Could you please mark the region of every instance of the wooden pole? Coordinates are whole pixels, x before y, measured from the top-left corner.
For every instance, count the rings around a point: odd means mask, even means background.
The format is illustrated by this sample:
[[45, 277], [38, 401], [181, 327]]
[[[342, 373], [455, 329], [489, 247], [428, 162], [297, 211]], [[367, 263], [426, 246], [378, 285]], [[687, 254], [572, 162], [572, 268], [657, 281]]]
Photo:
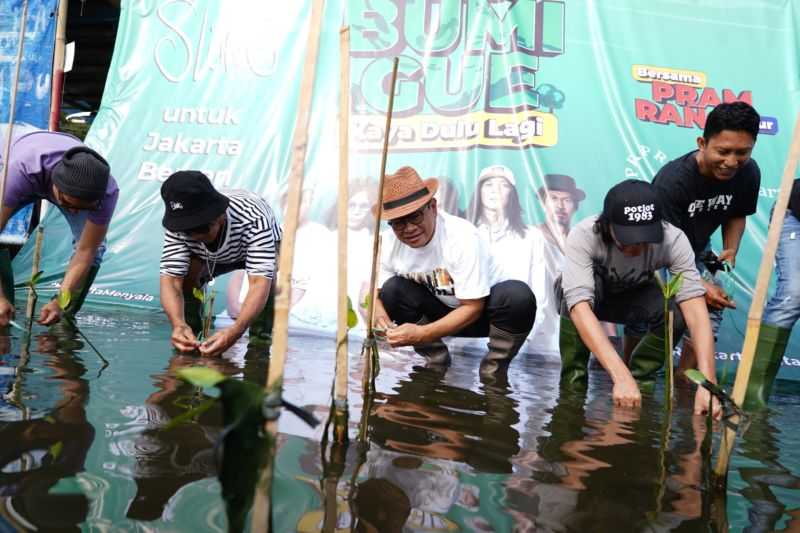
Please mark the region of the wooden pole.
[[[282, 384], [288, 341], [288, 324], [292, 268], [296, 233], [304, 174], [304, 165], [308, 142], [308, 132], [323, 12], [324, 0], [313, 0], [308, 31], [307, 45], [295, 127], [292, 143], [291, 166], [288, 187], [287, 207], [284, 222], [284, 233], [280, 251], [276, 290], [272, 349], [267, 377], [266, 390], [267, 404], [278, 410], [282, 393]], [[274, 418], [266, 422], [265, 429], [270, 443], [267, 461], [255, 490], [251, 527], [252, 531], [269, 531], [271, 527], [270, 518], [270, 502], [272, 474], [277, 445], [278, 421]]]
[[[377, 199], [377, 211], [376, 213], [373, 242], [373, 255], [372, 259], [370, 283], [368, 294], [372, 295], [375, 291], [377, 279], [377, 268], [379, 259], [378, 255], [381, 221], [381, 217], [383, 209], [383, 191], [385, 179], [389, 140], [391, 132], [391, 123], [399, 59], [396, 57], [393, 62], [384, 134], [384, 139], [382, 151], [381, 166]], [[368, 302], [367, 319], [367, 335], [370, 339], [374, 337], [373, 328], [373, 312], [374, 302], [372, 296]]]
[[59, 131], [59, 127], [61, 107], [61, 103], [64, 81], [65, 52], [66, 42], [66, 26], [69, 0], [59, 0], [56, 27], [56, 34], [52, 74], [49, 126], [49, 131]]
[[377, 358], [377, 346], [373, 330], [374, 320], [374, 306], [377, 283], [377, 274], [380, 251], [380, 237], [381, 217], [383, 209], [383, 193], [385, 178], [392, 117], [397, 76], [399, 62], [399, 58], [395, 57], [393, 61], [393, 65], [391, 77], [383, 143], [375, 219], [373, 242], [373, 251], [369, 289], [367, 294], [370, 295], [367, 308], [367, 334], [362, 347], [363, 370], [362, 383], [365, 392], [371, 392], [373, 388]]
[[349, 104], [350, 76], [349, 53], [350, 45], [349, 27], [340, 29], [340, 95], [339, 128], [339, 182], [337, 223], [338, 229], [338, 313], [336, 355], [336, 367], [334, 387], [334, 442], [342, 443], [347, 440], [348, 407], [347, 403], [348, 385], [348, 324], [347, 245], [348, 223], [347, 225], [349, 166]]
[[2, 177], [0, 181], [0, 209], [3, 207], [5, 187], [8, 173], [8, 165], [12, 135], [13, 126], [15, 121], [16, 99], [18, 88], [19, 75], [23, 56], [25, 34], [27, 17], [28, 1], [24, 0], [22, 6], [22, 10], [20, 22], [19, 40], [16, 58], [15, 72], [11, 88], [11, 92], [9, 108], [9, 114], [7, 131], [2, 162], [3, 162]]
[[[800, 156], [800, 114], [798, 114], [780, 186], [780, 191], [773, 211], [766, 244], [763, 253], [755, 288], [748, 315], [746, 332], [740, 362], [738, 366], [731, 399], [740, 407], [744, 399], [754, 360], [756, 356], [755, 350], [760, 330], [762, 316], [777, 247], [784, 220], [787, 207]], [[724, 482], [727, 475], [730, 458], [734, 446], [736, 433], [734, 429], [726, 429], [720, 445], [720, 452], [714, 472], [720, 482]]]
[[[44, 229], [41, 224], [36, 228], [36, 233], [34, 251], [32, 261], [31, 279], [33, 279], [39, 271], [40, 266], [42, 249], [44, 234]], [[28, 291], [28, 296], [26, 310], [26, 316], [30, 330], [30, 325], [33, 321], [33, 317], [35, 310], [36, 301], [37, 299], [35, 289], [31, 286]]]

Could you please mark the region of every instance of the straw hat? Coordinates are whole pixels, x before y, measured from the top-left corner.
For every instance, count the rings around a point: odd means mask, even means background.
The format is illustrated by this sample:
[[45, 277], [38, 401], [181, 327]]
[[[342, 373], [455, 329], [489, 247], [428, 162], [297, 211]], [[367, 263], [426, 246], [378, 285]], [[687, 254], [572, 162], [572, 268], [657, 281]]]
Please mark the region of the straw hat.
[[[383, 209], [381, 217], [384, 220], [390, 220], [402, 217], [415, 211], [427, 203], [434, 195], [438, 188], [438, 180], [434, 178], [423, 180], [412, 167], [407, 166], [399, 169], [393, 174], [386, 175], [384, 183], [383, 196]], [[377, 204], [372, 207], [373, 214], [377, 214], [378, 208]]]

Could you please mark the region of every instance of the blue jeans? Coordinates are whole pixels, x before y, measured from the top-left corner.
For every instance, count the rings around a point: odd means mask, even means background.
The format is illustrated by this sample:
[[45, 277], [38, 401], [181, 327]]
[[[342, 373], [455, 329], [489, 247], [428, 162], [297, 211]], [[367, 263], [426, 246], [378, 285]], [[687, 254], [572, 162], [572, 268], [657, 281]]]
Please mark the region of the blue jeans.
[[[80, 210], [75, 213], [71, 213], [59, 206], [57, 206], [67, 222], [73, 235], [73, 251], [80, 237], [89, 215], [89, 211], [85, 210]], [[107, 242], [105, 238], [97, 249], [93, 263], [93, 266], [99, 267], [107, 247]]]
[[776, 255], [776, 265], [777, 281], [776, 290], [766, 305], [762, 321], [767, 324], [786, 329], [791, 329], [800, 317], [800, 221], [791, 212], [787, 211], [781, 233]]

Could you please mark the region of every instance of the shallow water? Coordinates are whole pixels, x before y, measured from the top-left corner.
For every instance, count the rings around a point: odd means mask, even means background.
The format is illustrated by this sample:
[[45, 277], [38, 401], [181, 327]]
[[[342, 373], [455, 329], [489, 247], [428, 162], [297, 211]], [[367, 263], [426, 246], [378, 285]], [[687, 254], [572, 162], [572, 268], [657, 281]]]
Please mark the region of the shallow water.
[[[313, 430], [288, 413], [282, 414], [274, 493], [276, 531], [321, 531], [325, 503], [336, 512], [336, 531], [347, 531], [354, 522], [364, 531], [719, 531], [728, 526], [733, 531], [797, 531], [800, 526], [799, 440], [794, 425], [800, 411], [797, 386], [780, 382], [770, 411], [755, 417], [746, 435], [738, 440], [731, 466], [727, 498], [714, 499], [706, 487], [701, 445], [705, 431], [705, 418], [691, 416], [689, 391], [680, 391], [669, 427], [664, 422], [661, 390], [645, 396], [642, 410], [615, 409], [610, 404], [610, 384], [603, 374], [594, 371], [587, 394], [558, 394], [558, 366], [538, 364], [534, 356], [514, 361], [507, 380], [480, 381], [477, 374], [479, 354], [456, 354], [454, 365], [445, 372], [422, 367], [423, 360], [407, 351], [383, 352], [376, 393], [367, 422], [369, 440], [360, 443], [356, 438], [361, 414], [359, 342], [351, 342], [350, 447], [321, 455], [322, 426]], [[36, 327], [25, 372], [15, 381], [13, 370], [24, 356], [17, 331], [0, 359], [0, 392], [12, 392], [0, 405], [0, 532], [38, 529], [44, 531], [225, 531], [227, 522], [216, 471], [215, 446], [223, 427], [219, 407], [206, 412], [195, 421], [164, 431], [166, 423], [206, 397], [173, 376], [178, 367], [205, 364], [229, 375], [262, 382], [267, 364], [238, 346], [225, 358], [214, 360], [172, 355], [167, 339], [169, 330], [161, 314], [131, 311], [87, 309], [79, 318], [79, 326], [109, 361], [107, 369], [85, 343]], [[285, 380], [285, 397], [325, 418], [333, 374], [332, 339], [292, 336]]]

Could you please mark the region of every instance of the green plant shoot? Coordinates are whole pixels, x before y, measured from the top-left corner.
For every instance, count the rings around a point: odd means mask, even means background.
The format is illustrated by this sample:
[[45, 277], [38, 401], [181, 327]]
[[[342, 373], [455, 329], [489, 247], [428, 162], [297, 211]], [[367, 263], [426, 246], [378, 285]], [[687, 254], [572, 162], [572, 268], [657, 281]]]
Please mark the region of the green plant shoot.
[[665, 283], [661, 278], [658, 272], [655, 272], [655, 277], [661, 290], [663, 298], [664, 308], [663, 312], [665, 333], [664, 337], [665, 365], [665, 408], [671, 412], [673, 399], [674, 385], [672, 358], [673, 343], [672, 318], [669, 308], [670, 300], [675, 297], [682, 285], [683, 279], [682, 273], [673, 276]]
[[217, 371], [206, 367], [191, 367], [179, 369], [177, 372], [178, 377], [198, 387], [210, 387], [215, 386], [226, 379], [224, 375]]
[[364, 301], [360, 304], [360, 307], [363, 309], [368, 309], [369, 307], [371, 297], [368, 293], [365, 297]]
[[64, 310], [68, 307], [71, 301], [71, 291], [65, 288], [61, 288], [58, 297], [58, 304], [61, 309]]
[[193, 294], [195, 298], [201, 302], [205, 302], [205, 296], [202, 290], [197, 287], [193, 287]]
[[41, 270], [37, 272], [37, 273], [33, 275], [27, 284], [29, 288], [34, 288], [37, 283], [38, 283], [40, 279], [43, 274], [43, 270]]
[[354, 328], [358, 323], [358, 317], [354, 309], [353, 310], [352, 302], [349, 296], [347, 298], [347, 325], [348, 329]]

